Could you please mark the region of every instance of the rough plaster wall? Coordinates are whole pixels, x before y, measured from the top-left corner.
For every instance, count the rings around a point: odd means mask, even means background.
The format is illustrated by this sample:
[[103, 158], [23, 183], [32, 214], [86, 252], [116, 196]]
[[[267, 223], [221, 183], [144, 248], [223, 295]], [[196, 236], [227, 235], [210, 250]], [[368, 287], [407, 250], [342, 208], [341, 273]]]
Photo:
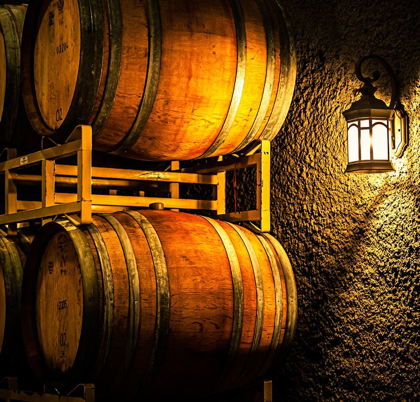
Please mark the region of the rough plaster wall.
[[[272, 231], [285, 247], [295, 270], [299, 300], [299, 320], [294, 344], [286, 363], [274, 370], [276, 401], [344, 400], [349, 401], [420, 401], [420, 295], [420, 4], [415, 0], [283, 0], [283, 4], [290, 15], [296, 35], [298, 70], [295, 94], [286, 122], [272, 145]], [[393, 161], [397, 172], [379, 175], [344, 175], [346, 164], [345, 121], [341, 113], [357, 98], [352, 91], [361, 85], [354, 74], [354, 64], [360, 57], [372, 53], [380, 55], [390, 63], [397, 75], [401, 90], [401, 100], [410, 118], [410, 143], [403, 158]], [[389, 91], [381, 94], [386, 102], [389, 98]]]

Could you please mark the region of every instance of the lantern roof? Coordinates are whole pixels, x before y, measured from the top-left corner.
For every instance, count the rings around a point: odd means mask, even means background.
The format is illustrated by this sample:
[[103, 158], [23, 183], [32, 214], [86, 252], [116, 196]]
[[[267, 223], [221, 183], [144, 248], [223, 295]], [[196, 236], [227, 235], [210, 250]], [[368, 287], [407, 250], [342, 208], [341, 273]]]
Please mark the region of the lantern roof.
[[359, 100], [353, 103], [349, 109], [343, 112], [343, 114], [347, 121], [350, 121], [363, 118], [376, 118], [381, 119], [385, 118], [388, 119], [392, 117], [394, 111], [393, 108], [389, 107], [381, 100], [375, 97], [374, 94], [377, 89], [373, 85], [369, 83], [365, 83], [365, 85], [357, 91], [361, 92], [362, 96]]

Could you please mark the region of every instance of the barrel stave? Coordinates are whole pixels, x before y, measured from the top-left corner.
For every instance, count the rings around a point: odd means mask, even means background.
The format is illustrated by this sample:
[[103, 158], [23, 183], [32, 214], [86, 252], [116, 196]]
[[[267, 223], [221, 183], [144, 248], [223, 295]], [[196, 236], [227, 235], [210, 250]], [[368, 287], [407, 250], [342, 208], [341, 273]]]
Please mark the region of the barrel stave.
[[129, 327], [129, 312], [130, 304], [128, 274], [126, 267], [125, 256], [118, 237], [109, 222], [99, 216], [95, 216], [92, 220], [93, 224], [99, 231], [105, 245], [107, 254], [104, 258], [109, 258], [112, 274], [112, 301], [113, 311], [112, 334], [108, 352], [104, 366], [99, 375], [95, 380], [99, 392], [105, 392], [109, 389], [115, 387], [115, 381], [119, 381], [120, 375], [119, 370], [124, 370], [124, 353], [130, 328]]
[[232, 331], [233, 311], [232, 281], [229, 263], [222, 241], [209, 223], [202, 218], [192, 215], [172, 213], [168, 211], [145, 211], [141, 213], [152, 223], [161, 241], [168, 269], [171, 302], [169, 319], [170, 329], [167, 339], [164, 361], [150, 387], [154, 396], [169, 397], [173, 389], [183, 389], [186, 395], [190, 396], [209, 392], [216, 381], [225, 361]]
[[133, 353], [133, 358], [129, 369], [126, 375], [118, 389], [118, 394], [122, 396], [131, 396], [136, 394], [145, 380], [150, 361], [152, 357], [155, 340], [157, 312], [157, 295], [156, 277], [154, 264], [148, 241], [144, 233], [136, 221], [129, 214], [123, 213], [112, 214], [123, 226], [132, 243], [137, 263], [139, 279], [140, 305], [140, 315], [138, 336], [136, 348]]

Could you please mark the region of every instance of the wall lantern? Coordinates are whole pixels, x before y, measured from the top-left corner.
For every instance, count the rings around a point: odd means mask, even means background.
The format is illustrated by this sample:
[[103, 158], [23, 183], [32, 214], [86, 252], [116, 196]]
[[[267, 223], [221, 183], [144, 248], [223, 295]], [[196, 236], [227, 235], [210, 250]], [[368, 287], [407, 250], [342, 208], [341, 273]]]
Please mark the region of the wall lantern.
[[[348, 163], [346, 172], [365, 173], [380, 173], [394, 171], [391, 159], [391, 151], [397, 157], [401, 157], [407, 144], [407, 116], [397, 98], [397, 89], [395, 75], [392, 69], [386, 61], [379, 56], [369, 55], [360, 59], [356, 66], [356, 75], [365, 85], [357, 91], [363, 95], [360, 99], [352, 104], [350, 108], [343, 113], [347, 123], [348, 155]], [[390, 105], [388, 106], [381, 100], [374, 96], [376, 89], [372, 84], [380, 78], [380, 72], [374, 72], [372, 78], [363, 76], [361, 72], [361, 66], [367, 59], [374, 59], [380, 62], [385, 68], [390, 76], [392, 91]]]

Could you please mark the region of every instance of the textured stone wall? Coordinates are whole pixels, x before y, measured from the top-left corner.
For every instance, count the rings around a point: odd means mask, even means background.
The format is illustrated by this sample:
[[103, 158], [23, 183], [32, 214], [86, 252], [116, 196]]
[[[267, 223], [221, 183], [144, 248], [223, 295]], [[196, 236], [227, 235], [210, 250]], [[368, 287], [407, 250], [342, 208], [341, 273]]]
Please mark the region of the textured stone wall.
[[[413, 0], [282, 0], [294, 26], [297, 48], [298, 72], [295, 94], [286, 122], [272, 146], [272, 231], [287, 250], [295, 271], [299, 298], [299, 319], [296, 337], [290, 355], [285, 363], [274, 370], [276, 401], [420, 401], [420, 391], [420, 127], [420, 3]], [[395, 70], [401, 89], [401, 100], [410, 118], [410, 143], [403, 157], [394, 161], [396, 172], [378, 175], [345, 174], [346, 162], [346, 127], [342, 113], [358, 97], [352, 92], [361, 85], [354, 74], [354, 65], [359, 58], [372, 53], [383, 56]], [[378, 93], [383, 100], [389, 101], [389, 89]]]

